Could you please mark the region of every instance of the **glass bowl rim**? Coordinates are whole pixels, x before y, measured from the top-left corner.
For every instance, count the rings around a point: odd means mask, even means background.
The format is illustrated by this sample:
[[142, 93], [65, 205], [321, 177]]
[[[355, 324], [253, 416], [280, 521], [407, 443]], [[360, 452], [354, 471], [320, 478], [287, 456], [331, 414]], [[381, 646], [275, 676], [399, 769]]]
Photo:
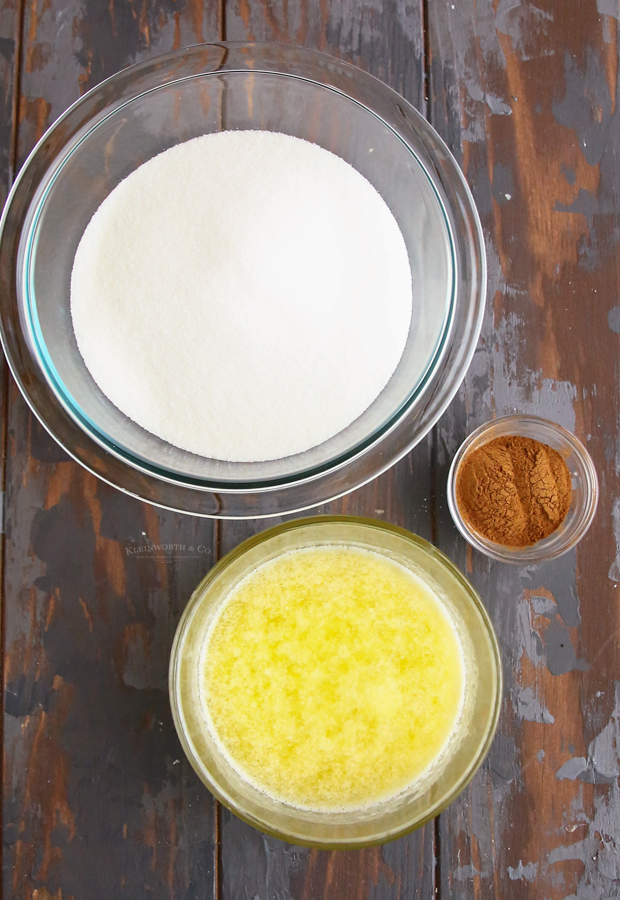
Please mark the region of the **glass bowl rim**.
[[[168, 676], [169, 700], [176, 732], [186, 757], [202, 782], [219, 802], [248, 824], [273, 837], [299, 845], [321, 849], [359, 849], [378, 845], [404, 836], [426, 824], [442, 812], [458, 797], [471, 781], [487, 755], [496, 733], [503, 696], [503, 674], [500, 648], [490, 615], [479, 595], [462, 572], [443, 552], [420, 536], [399, 526], [367, 517], [340, 515], [318, 515], [291, 520], [264, 530], [240, 543], [214, 564], [194, 590], [179, 620], [171, 649]], [[388, 532], [403, 538], [444, 567], [458, 583], [483, 625], [491, 646], [495, 680], [494, 702], [483, 739], [479, 744], [478, 751], [466, 768], [462, 777], [420, 816], [400, 827], [360, 840], [312, 840], [279, 830], [254, 817], [223, 793], [213, 781], [205, 778], [206, 768], [194, 765], [194, 754], [184, 732], [180, 710], [182, 706], [177, 689], [180, 661], [179, 650], [191, 621], [193, 612], [202, 601], [210, 586], [228, 566], [248, 551], [281, 534], [322, 524], [348, 524], [365, 526], [379, 533]], [[381, 553], [381, 546], [376, 546], [374, 552]]]
[[[24, 312], [31, 341], [36, 349], [37, 360], [56, 399], [80, 428], [84, 431], [105, 451], [144, 474], [174, 483], [180, 483], [204, 489], [205, 480], [173, 470], [159, 467], [118, 443], [101, 429], [80, 406], [66, 387], [48, 351], [38, 317], [36, 293], [33, 282], [33, 262], [36, 251], [37, 228], [46, 200], [62, 170], [82, 143], [109, 118], [145, 96], [202, 77], [217, 77], [217, 71], [175, 78], [128, 99], [93, 123], [68, 150], [57, 165], [36, 203], [25, 239], [24, 262]], [[231, 493], [246, 491], [266, 492], [274, 488], [311, 482], [326, 472], [336, 472], [358, 457], [372, 451], [387, 433], [398, 427], [401, 420], [423, 392], [445, 352], [453, 323], [457, 295], [456, 256], [453, 234], [443, 200], [434, 181], [414, 150], [380, 114], [337, 88], [308, 77], [254, 68], [252, 75], [265, 74], [302, 81], [333, 93], [353, 103], [378, 120], [404, 147], [416, 162], [431, 188], [446, 226], [453, 275], [449, 299], [440, 334], [422, 375], [398, 408], [392, 411], [383, 423], [348, 449], [328, 460], [289, 476], [283, 474], [258, 480], [230, 481], [215, 478], [206, 482], [208, 488]], [[246, 74], [243, 69], [227, 69], [227, 74]]]
[[[12, 188], [0, 224], [0, 279], [6, 288], [4, 303], [0, 304], [0, 336], [11, 371], [32, 411], [61, 446], [88, 470], [111, 485], [138, 498], [175, 511], [217, 518], [245, 518], [266, 517], [304, 510], [340, 496], [372, 480], [401, 458], [428, 432], [452, 399], [473, 356], [485, 309], [486, 263], [481, 225], [469, 188], [453, 157], [427, 120], [387, 85], [362, 70], [320, 52], [273, 43], [218, 42], [196, 45], [143, 61], [111, 76], [80, 98], [48, 129], [27, 159]], [[8, 309], [16, 293], [13, 275], [22, 271], [12, 257], [22, 234], [23, 217], [13, 229], [11, 220], [29, 212], [37, 189], [76, 139], [124, 104], [157, 89], [190, 77], [185, 71], [178, 74], [178, 65], [200, 64], [193, 77], [233, 72], [261, 72], [301, 79], [336, 93], [362, 107], [381, 122], [410, 150], [433, 189], [446, 222], [454, 264], [450, 319], [420, 384], [383, 425], [345, 454], [294, 477], [260, 481], [219, 482], [188, 478], [170, 471], [138, 466], [131, 455], [104, 447], [63, 408], [41, 372], [40, 353], [32, 361], [32, 341], [25, 340], [18, 314]], [[462, 266], [473, 273], [467, 290], [459, 283], [455, 244], [458, 239]], [[454, 348], [454, 322], [459, 316], [465, 319], [463, 348]], [[414, 133], [420, 145], [415, 150], [405, 136]], [[313, 77], [290, 70], [310, 67]], [[144, 86], [147, 78], [156, 78], [155, 88]], [[386, 117], [385, 110], [399, 117], [397, 122]], [[257, 54], [263, 60], [257, 69]], [[338, 84], [346, 78], [346, 89]], [[167, 79], [172, 68], [177, 73]], [[9, 277], [2, 275], [10, 267]]]
[[[519, 565], [542, 563], [559, 557], [575, 547], [588, 531], [596, 513], [599, 496], [598, 476], [592, 458], [583, 443], [573, 434], [558, 423], [535, 415], [515, 413], [495, 418], [484, 423], [467, 436], [455, 454], [448, 473], [447, 490], [448, 507], [455, 525], [460, 533], [472, 547], [494, 560]], [[505, 547], [486, 538], [471, 528], [461, 515], [456, 498], [456, 480], [458, 469], [473, 444], [489, 432], [489, 437], [481, 446], [501, 435], [531, 436], [518, 429], [525, 423], [540, 428], [558, 438], [564, 445], [569, 447], [578, 460], [583, 471], [585, 488], [585, 500], [582, 511], [573, 528], [564, 541], [553, 550], [546, 549], [545, 545], [556, 532], [528, 547], [518, 548]], [[500, 434], [494, 434], [500, 426]], [[514, 431], [509, 427], [514, 425]]]

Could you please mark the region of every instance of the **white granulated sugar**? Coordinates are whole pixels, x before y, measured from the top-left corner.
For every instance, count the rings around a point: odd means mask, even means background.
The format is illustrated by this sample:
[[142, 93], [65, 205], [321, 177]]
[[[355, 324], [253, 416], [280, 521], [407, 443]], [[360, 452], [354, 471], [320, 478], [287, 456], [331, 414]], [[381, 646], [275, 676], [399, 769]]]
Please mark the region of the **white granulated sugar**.
[[285, 457], [314, 447], [342, 430], [366, 410], [388, 382], [402, 355], [410, 325], [412, 298], [410, 269], [405, 244], [395, 219], [379, 194], [361, 174], [335, 155], [309, 142], [277, 133], [229, 131], [197, 138], [171, 148], [138, 168], [111, 192], [88, 224], [76, 253], [71, 282], [71, 310], [77, 343], [89, 371], [105, 395], [134, 422], [176, 446], [203, 456], [233, 461], [257, 461]]

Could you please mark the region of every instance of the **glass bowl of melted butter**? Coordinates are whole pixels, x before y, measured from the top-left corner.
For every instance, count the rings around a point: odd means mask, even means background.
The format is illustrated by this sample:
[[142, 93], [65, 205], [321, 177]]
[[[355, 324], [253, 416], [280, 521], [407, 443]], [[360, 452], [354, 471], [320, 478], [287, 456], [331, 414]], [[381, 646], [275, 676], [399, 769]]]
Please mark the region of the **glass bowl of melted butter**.
[[169, 681], [173, 719], [184, 750], [200, 779], [223, 804], [254, 827], [292, 843], [325, 848], [358, 848], [395, 839], [433, 818], [462, 791], [484, 759], [495, 732], [502, 694], [499, 650], [489, 617], [477, 594], [451, 562], [427, 542], [403, 529], [366, 519], [347, 517], [314, 517], [280, 525], [246, 541], [220, 561], [197, 587], [179, 624], [172, 651]]

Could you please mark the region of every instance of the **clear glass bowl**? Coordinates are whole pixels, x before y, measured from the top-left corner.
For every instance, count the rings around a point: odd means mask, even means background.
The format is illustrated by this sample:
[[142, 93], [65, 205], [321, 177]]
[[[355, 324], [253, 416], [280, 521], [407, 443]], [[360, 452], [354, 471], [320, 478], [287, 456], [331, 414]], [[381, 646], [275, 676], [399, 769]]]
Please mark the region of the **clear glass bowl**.
[[[318, 53], [280, 45], [235, 43], [198, 46], [153, 59], [118, 73], [78, 100], [43, 137], [22, 169], [6, 206], [0, 239], [0, 330], [10, 368], [28, 403], [50, 433], [81, 464], [111, 484], [146, 501], [183, 512], [216, 517], [251, 517], [283, 514], [317, 505], [362, 485], [397, 461], [428, 432], [457, 391], [477, 343], [484, 305], [486, 277], [483, 238], [472, 198], [458, 166], [432, 128], [408, 103], [381, 82], [347, 64]], [[141, 164], [171, 146], [197, 136], [227, 129], [259, 129], [283, 132], [312, 141], [341, 156], [363, 174], [384, 197], [400, 226], [410, 255], [414, 303], [411, 329], [402, 359], [387, 387], [364, 414], [332, 439], [299, 455], [269, 462], [229, 463], [185, 452], [152, 435], [123, 415], [101, 392], [84, 365], [73, 334], [69, 303], [70, 274], [77, 245], [93, 213], [119, 182]]]
[[[558, 557], [575, 546], [587, 532], [595, 514], [598, 501], [598, 479], [592, 459], [581, 442], [576, 437], [559, 425], [535, 416], [517, 414], [498, 418], [482, 425], [464, 441], [454, 458], [449, 472], [447, 489], [448, 505], [453, 519], [462, 536], [476, 549], [496, 560], [524, 565], [543, 562]], [[565, 519], [557, 529], [545, 538], [528, 547], [506, 547], [490, 540], [472, 528], [462, 517], [457, 503], [455, 487], [459, 468], [468, 453], [499, 437], [510, 435], [528, 437], [550, 446], [558, 452], [567, 464], [571, 476], [572, 492], [571, 504]]]
[[[219, 800], [248, 823], [275, 836], [294, 843], [334, 849], [355, 848], [388, 841], [424, 824], [448, 805], [465, 788], [486, 755], [495, 732], [502, 695], [501, 668], [498, 644], [488, 615], [478, 595], [458, 569], [432, 545], [403, 529], [366, 519], [350, 517], [314, 517], [280, 525], [244, 542], [220, 561], [205, 577], [193, 594], [179, 624], [172, 649], [169, 676], [169, 690], [174, 721], [183, 749], [199, 777]], [[429, 777], [392, 799], [354, 812], [315, 812], [299, 809], [265, 795], [238, 775], [221, 753], [201, 715], [199, 688], [199, 657], [209, 625], [219, 607], [237, 583], [259, 565], [287, 551], [328, 544], [353, 546], [378, 552], [413, 570], [437, 593], [455, 624], [466, 656], [467, 681], [466, 698], [461, 723], [442, 761]]]

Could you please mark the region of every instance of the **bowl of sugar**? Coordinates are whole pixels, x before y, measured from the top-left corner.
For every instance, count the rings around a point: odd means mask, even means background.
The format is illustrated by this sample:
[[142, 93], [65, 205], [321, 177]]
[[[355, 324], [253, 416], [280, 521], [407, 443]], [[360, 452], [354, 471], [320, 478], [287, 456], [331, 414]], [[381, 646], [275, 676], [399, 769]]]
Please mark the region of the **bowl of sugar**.
[[185, 753], [201, 780], [224, 804], [255, 827], [288, 841], [330, 849], [356, 848], [396, 838], [432, 819], [462, 791], [487, 754], [497, 722], [502, 697], [500, 653], [488, 614], [467, 580], [437, 549], [411, 533], [381, 522], [351, 517], [311, 517], [275, 527], [239, 545], [212, 569], [193, 593], [177, 629], [170, 662], [169, 691], [175, 725]]
[[0, 235], [0, 334], [10, 368], [29, 405], [55, 439], [82, 465], [119, 489], [160, 506], [197, 515], [234, 518], [279, 515], [316, 506], [365, 484], [399, 459], [429, 431], [455, 394], [474, 352], [484, 306], [486, 275], [482, 233], [472, 198], [458, 166], [430, 125], [401, 96], [359, 69], [319, 53], [281, 45], [228, 43], [197, 46], [153, 59], [118, 73], [78, 100], [42, 138], [20, 173], [5, 208]]

